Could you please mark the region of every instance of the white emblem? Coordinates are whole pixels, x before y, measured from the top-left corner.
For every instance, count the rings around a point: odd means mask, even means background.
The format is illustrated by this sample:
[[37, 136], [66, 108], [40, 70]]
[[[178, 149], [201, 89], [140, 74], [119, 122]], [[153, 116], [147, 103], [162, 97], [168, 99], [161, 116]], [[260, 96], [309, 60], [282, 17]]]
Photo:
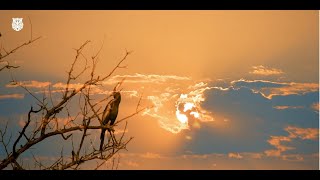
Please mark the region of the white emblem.
[[23, 18], [12, 18], [12, 29], [16, 31], [19, 31], [23, 29]]

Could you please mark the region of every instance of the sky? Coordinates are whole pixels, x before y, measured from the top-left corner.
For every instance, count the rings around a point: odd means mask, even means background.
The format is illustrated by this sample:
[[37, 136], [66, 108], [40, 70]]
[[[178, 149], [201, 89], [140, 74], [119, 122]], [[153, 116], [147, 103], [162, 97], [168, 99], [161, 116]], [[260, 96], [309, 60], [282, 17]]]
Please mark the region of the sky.
[[[126, 68], [120, 68], [108, 79], [95, 89], [94, 98], [103, 99], [118, 82], [124, 78], [122, 97], [118, 119], [133, 113], [141, 95], [141, 107], [151, 107], [128, 120], [127, 137], [135, 137], [127, 146], [128, 151], [121, 151], [117, 156], [119, 160], [119, 169], [319, 169], [319, 11], [208, 11], [139, 11], [0, 11], [1, 49], [9, 50], [30, 39], [31, 33], [33, 38], [41, 36], [39, 40], [13, 54], [7, 59], [11, 64], [21, 66], [17, 69], [0, 71], [0, 127], [4, 127], [5, 122], [9, 121], [9, 127], [15, 137], [23, 124], [30, 106], [36, 104], [35, 99], [22, 89], [9, 84], [12, 76], [26, 86], [37, 96], [41, 97], [43, 91], [49, 88], [58, 91], [53, 93], [54, 103], [62, 97], [58, 92], [66, 83], [67, 72], [75, 55], [74, 49], [79, 47], [87, 40], [91, 41], [83, 52], [89, 57], [101, 49], [99, 56], [99, 63], [96, 70], [97, 74], [108, 74], [124, 55], [127, 50], [132, 52], [125, 61]], [[36, 146], [32, 153], [45, 160], [55, 159], [62, 145], [68, 144], [59, 137], [51, 139]], [[21, 31], [14, 31], [11, 26], [13, 17], [23, 17], [24, 27]], [[99, 144], [100, 131], [94, 131], [91, 135], [95, 144]], [[78, 107], [76, 102], [70, 102], [70, 109], [75, 113]], [[30, 158], [30, 152], [20, 158], [27, 163]], [[96, 165], [88, 162], [82, 169], [90, 169]], [[86, 79], [82, 77], [74, 83], [75, 87]], [[79, 72], [84, 64], [83, 60], [76, 68]], [[4, 157], [4, 149], [0, 146], [0, 157]], [[100, 169], [109, 169], [111, 165], [107, 163]], [[61, 113], [60, 121], [64, 122], [66, 115]], [[121, 131], [124, 126], [119, 126], [116, 131]], [[32, 24], [32, 34], [30, 20]]]

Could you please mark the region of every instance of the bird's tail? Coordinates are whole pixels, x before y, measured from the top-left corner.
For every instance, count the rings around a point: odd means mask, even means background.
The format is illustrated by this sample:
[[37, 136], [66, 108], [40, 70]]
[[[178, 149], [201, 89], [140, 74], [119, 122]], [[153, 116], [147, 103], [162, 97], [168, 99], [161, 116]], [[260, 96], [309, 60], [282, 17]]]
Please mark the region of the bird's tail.
[[105, 135], [106, 129], [102, 129], [101, 135], [100, 138], [101, 141], [100, 146], [100, 150], [101, 152], [103, 147]]

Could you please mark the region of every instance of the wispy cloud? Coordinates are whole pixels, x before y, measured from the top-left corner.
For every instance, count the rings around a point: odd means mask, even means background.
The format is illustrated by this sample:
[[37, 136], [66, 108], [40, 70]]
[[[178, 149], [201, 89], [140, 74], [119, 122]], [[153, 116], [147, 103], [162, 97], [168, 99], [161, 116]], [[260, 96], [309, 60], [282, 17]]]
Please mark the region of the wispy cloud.
[[124, 77], [126, 83], [164, 83], [170, 80], [185, 81], [191, 80], [191, 78], [183, 76], [169, 75], [148, 74], [142, 74], [136, 73], [132, 75], [115, 75], [103, 83], [106, 84], [114, 84], [121, 81]]
[[317, 141], [319, 137], [319, 129], [317, 128], [302, 128], [291, 126], [287, 126], [284, 130], [288, 132], [290, 134], [287, 136], [271, 136], [269, 140], [268, 141], [269, 144], [275, 147], [275, 149], [267, 150], [265, 152], [266, 155], [269, 156], [279, 157], [283, 159], [284, 160], [299, 160], [303, 159], [301, 156], [297, 155], [292, 155], [282, 154], [283, 152], [294, 149], [296, 148], [286, 145], [284, 145], [283, 142], [292, 142], [293, 139], [310, 140], [312, 140]]
[[0, 100], [3, 99], [23, 99], [24, 98], [24, 94], [3, 94], [5, 95], [0, 95]]
[[[300, 94], [304, 94], [310, 92], [315, 92], [319, 91], [319, 84], [313, 83], [287, 83], [286, 86], [277, 88], [263, 88], [262, 91], [266, 98], [270, 99], [274, 96], [279, 95], [283, 96], [295, 94], [299, 95]], [[266, 92], [269, 91], [269, 93]]]
[[[19, 86], [20, 85], [30, 89], [30, 88], [41, 89], [43, 90], [35, 91], [35, 93], [49, 93], [49, 85], [51, 85], [50, 93], [56, 93], [63, 92], [67, 86], [67, 84], [62, 82], [53, 83], [51, 82], [46, 81], [42, 82], [33, 80], [29, 81], [21, 81], [16, 84], [12, 84], [10, 83], [5, 85], [6, 88], [15, 88]], [[104, 94], [108, 93], [101, 88], [96, 86], [92, 86], [91, 91], [92, 94]], [[83, 86], [83, 84], [81, 83], [69, 83], [69, 89], [77, 89]]]
[[238, 153], [229, 153], [228, 156], [230, 158], [241, 159], [244, 157], [242, 156]]
[[29, 88], [43, 88], [47, 87], [52, 83], [48, 82], [42, 82], [33, 80], [31, 81], [23, 81], [19, 82], [16, 84], [7, 84], [6, 87], [9, 88], [18, 87], [19, 85]]
[[125, 164], [130, 167], [139, 167], [139, 164], [137, 162], [131, 161], [129, 160], [130, 161], [126, 160], [128, 161], [125, 161]]
[[284, 129], [289, 133], [289, 137], [292, 138], [299, 138], [303, 140], [318, 140], [319, 136], [319, 129], [315, 128], [301, 128], [292, 126], [288, 126], [288, 127]]
[[248, 72], [251, 74], [266, 76], [277, 75], [284, 74], [284, 72], [282, 70], [274, 68], [270, 68], [260, 65], [258, 66], [252, 66], [252, 71]]
[[257, 153], [247, 152], [243, 152], [245, 153], [241, 153], [241, 157], [242, 156], [246, 158], [259, 159], [260, 159], [265, 155], [262, 153]]
[[267, 156], [281, 156], [281, 153], [288, 150], [293, 149], [295, 148], [287, 146], [286, 146], [281, 143], [285, 141], [288, 142], [292, 141], [292, 139], [288, 137], [284, 136], [271, 136], [271, 139], [268, 140], [268, 143], [276, 148], [277, 149], [267, 150], [265, 152]]
[[142, 158], [153, 159], [158, 159], [163, 158], [160, 154], [147, 152], [148, 153], [142, 154], [141, 155]]
[[158, 112], [157, 113], [156, 108], [152, 109], [147, 109], [141, 114], [144, 115], [142, 116], [147, 115], [156, 119], [158, 122], [161, 128], [162, 128], [172, 133], [178, 133], [182, 130], [184, 129], [188, 129], [188, 128], [187, 124], [181, 123], [177, 120], [173, 113], [172, 114], [170, 113]]
[[200, 82], [194, 85], [191, 85], [187, 88], [190, 89], [198, 89], [204, 87], [206, 87], [208, 84], [204, 82]]
[[315, 103], [314, 102], [311, 106], [311, 108], [317, 112], [319, 112], [319, 102]]
[[273, 106], [274, 109], [282, 110], [289, 109], [301, 109], [305, 107], [303, 106]]
[[[64, 89], [68, 86], [67, 85], [66, 83], [58, 82], [60, 83], [56, 83], [52, 86], [55, 88], [60, 89]], [[68, 87], [71, 89], [77, 89], [83, 86], [83, 84], [79, 83], [70, 83]]]
[[261, 80], [249, 80], [241, 79], [239, 80], [233, 81], [232, 80], [231, 85], [236, 88], [245, 87], [249, 88], [256, 92], [261, 93], [265, 98], [272, 99], [274, 95], [275, 96], [300, 95], [311, 92], [315, 92], [319, 91], [319, 84], [317, 83], [306, 83], [286, 82], [276, 82]]
[[[120, 156], [124, 157], [129, 162], [134, 162], [128, 164], [125, 162], [119, 169], [254, 169], [299, 169], [303, 168], [312, 169], [316, 169], [316, 166], [301, 166], [301, 163], [311, 162], [316, 164], [316, 154], [287, 154], [282, 156], [282, 158], [275, 160], [274, 157], [266, 156], [265, 154], [261, 153], [246, 152], [240, 153], [235, 152], [231, 153], [219, 153], [197, 154], [187, 153], [189, 154], [159, 154], [160, 158], [156, 159], [141, 156], [146, 153], [129, 153], [131, 154], [126, 156], [127, 152]], [[247, 164], [254, 164], [254, 167], [249, 165]], [[274, 160], [277, 162], [272, 162]]]
[[282, 159], [288, 161], [303, 161], [304, 159], [302, 155], [298, 154], [285, 154], [287, 155], [282, 155]]
[[128, 94], [130, 98], [135, 97], [139, 97], [139, 92], [135, 90], [123, 90], [125, 91], [121, 91], [121, 93], [126, 94]]

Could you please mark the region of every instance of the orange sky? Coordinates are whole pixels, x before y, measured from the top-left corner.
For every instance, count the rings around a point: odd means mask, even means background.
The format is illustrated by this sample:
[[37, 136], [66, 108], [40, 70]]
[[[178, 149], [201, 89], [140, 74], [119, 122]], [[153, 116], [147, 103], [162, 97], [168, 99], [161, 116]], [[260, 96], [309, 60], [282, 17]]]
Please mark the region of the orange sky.
[[[0, 11], [1, 30], [4, 35], [1, 41], [9, 48], [28, 38], [30, 34], [30, 27], [28, 23], [28, 15], [32, 20], [34, 36], [44, 36], [41, 40], [27, 50], [23, 50], [23, 54], [17, 55], [15, 60], [23, 59], [25, 67], [24, 71], [29, 73], [53, 74], [61, 76], [73, 56], [72, 48], [76, 48], [87, 39], [93, 41], [92, 50], [99, 49], [103, 41], [105, 42], [101, 56], [100, 72], [106, 71], [105, 69], [116, 63], [126, 49], [135, 51], [130, 57], [128, 73], [143, 73], [187, 75], [197, 78], [235, 78], [249, 71], [252, 66], [263, 64], [274, 66], [286, 71], [291, 80], [308, 81], [318, 81], [318, 72], [313, 69], [314, 65], [318, 65], [317, 43], [318, 37], [318, 11], [312, 11], [136, 11], [129, 11]], [[19, 32], [11, 31], [11, 17], [24, 17], [25, 28]], [[300, 66], [300, 62], [304, 62], [304, 67]]]

